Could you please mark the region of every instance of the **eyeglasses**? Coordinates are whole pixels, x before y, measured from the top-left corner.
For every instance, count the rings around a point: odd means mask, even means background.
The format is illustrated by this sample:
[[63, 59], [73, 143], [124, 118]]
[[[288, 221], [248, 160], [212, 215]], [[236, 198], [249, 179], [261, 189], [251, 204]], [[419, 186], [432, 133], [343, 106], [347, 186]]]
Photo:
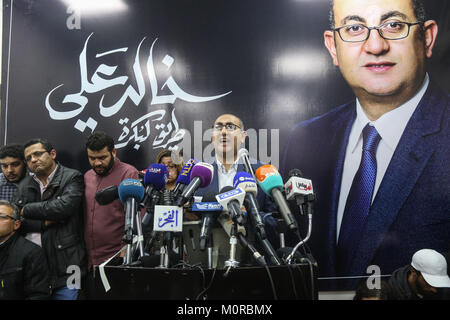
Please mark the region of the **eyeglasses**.
[[29, 155], [24, 159], [28, 162], [30, 162], [32, 158], [32, 157], [39, 158], [44, 154], [44, 153], [49, 152], [44, 150], [45, 151], [36, 151]]
[[213, 126], [214, 131], [220, 132], [225, 127], [227, 132], [232, 132], [239, 128], [239, 129], [242, 128], [233, 123], [226, 123], [225, 125], [221, 123], [218, 123]]
[[173, 170], [177, 168], [177, 166], [175, 165], [166, 165], [166, 166], [169, 170]]
[[12, 217], [13, 216], [5, 215], [0, 215], [0, 221], [7, 221], [5, 220], [10, 219], [15, 221], [18, 220]]
[[333, 31], [336, 31], [344, 42], [361, 42], [365, 41], [369, 38], [371, 30], [377, 30], [379, 34], [383, 39], [390, 40], [398, 40], [406, 38], [409, 35], [410, 27], [416, 25], [423, 24], [423, 22], [407, 23], [409, 22], [389, 22], [373, 27], [368, 27], [364, 25], [360, 24], [347, 25], [333, 29]]

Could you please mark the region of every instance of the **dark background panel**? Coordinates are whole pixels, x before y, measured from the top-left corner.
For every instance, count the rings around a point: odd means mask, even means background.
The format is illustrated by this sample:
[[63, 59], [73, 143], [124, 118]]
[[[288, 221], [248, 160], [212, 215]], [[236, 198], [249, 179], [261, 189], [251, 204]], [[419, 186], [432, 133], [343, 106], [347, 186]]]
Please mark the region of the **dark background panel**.
[[[320, 115], [351, 99], [353, 95], [334, 66], [323, 44], [323, 32], [328, 26], [328, 1], [260, 0], [194, 0], [111, 1], [108, 9], [93, 12], [81, 10], [80, 29], [68, 29], [67, 22], [71, 15], [68, 11], [69, 0], [11, 0], [3, 2], [2, 120], [1, 125], [2, 143], [21, 142], [33, 137], [45, 137], [53, 143], [63, 164], [86, 171], [88, 166], [83, 143], [90, 130], [80, 131], [73, 128], [78, 119], [86, 121], [90, 116], [98, 122], [96, 129], [106, 131], [118, 141], [124, 127], [118, 123], [120, 119], [129, 118], [130, 122], [152, 111], [165, 110], [168, 120], [173, 109], [180, 128], [190, 132], [192, 156], [196, 146], [208, 147], [209, 141], [201, 138], [220, 113], [234, 113], [242, 118], [247, 128], [259, 129], [279, 130], [279, 140], [271, 141], [267, 149], [282, 151], [289, 131], [297, 122]], [[124, 86], [114, 86], [101, 92], [86, 94], [89, 102], [78, 116], [68, 120], [52, 120], [45, 106], [45, 97], [56, 86], [63, 84], [51, 97], [52, 104], [75, 110], [76, 104], [60, 104], [66, 95], [80, 91], [81, 83], [79, 57], [87, 38], [91, 35], [86, 49], [88, 79], [102, 63], [117, 67], [113, 75], [102, 77], [109, 80], [119, 76], [129, 77]], [[439, 33], [433, 57], [429, 62], [430, 74], [446, 91], [450, 93], [450, 21], [448, 0], [428, 0], [426, 4], [430, 15], [439, 22]], [[147, 66], [150, 48], [156, 38], [152, 60], [157, 74], [159, 94], [171, 94], [170, 90], [160, 88], [170, 75], [184, 91], [197, 96], [210, 96], [233, 91], [224, 97], [211, 101], [194, 103], [178, 99], [173, 103], [151, 105], [152, 97]], [[146, 90], [145, 95], [137, 106], [128, 98], [118, 113], [108, 118], [100, 116], [98, 104], [103, 94], [105, 104], [111, 104], [118, 100], [129, 85], [137, 88], [133, 65], [138, 45], [144, 38], [139, 57]], [[151, 134], [136, 151], [133, 143], [117, 150], [119, 157], [141, 169], [147, 168], [160, 150], [152, 145], [157, 133], [156, 122], [150, 122]], [[96, 54], [125, 47], [128, 51], [97, 58]], [[167, 53], [175, 59], [170, 69], [163, 65], [162, 60]], [[201, 135], [194, 135], [194, 121], [201, 121]], [[113, 11], [114, 3], [120, 3], [124, 9]], [[276, 159], [281, 160], [279, 155], [273, 155]]]

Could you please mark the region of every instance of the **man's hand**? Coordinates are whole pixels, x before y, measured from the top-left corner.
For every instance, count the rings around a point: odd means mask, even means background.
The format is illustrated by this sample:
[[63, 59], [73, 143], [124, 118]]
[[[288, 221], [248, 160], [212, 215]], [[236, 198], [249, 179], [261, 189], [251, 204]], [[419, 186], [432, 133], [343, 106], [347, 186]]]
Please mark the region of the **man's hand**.
[[187, 209], [190, 205], [190, 202], [187, 202], [184, 206], [183, 208], [184, 218], [189, 221], [194, 221], [199, 220], [199, 219], [198, 215], [192, 212]]
[[185, 211], [184, 216], [186, 219], [186, 220], [190, 221], [194, 221], [199, 220], [199, 217], [194, 213], [187, 211]]
[[53, 221], [45, 220], [45, 226], [46, 228], [56, 223], [57, 222]]

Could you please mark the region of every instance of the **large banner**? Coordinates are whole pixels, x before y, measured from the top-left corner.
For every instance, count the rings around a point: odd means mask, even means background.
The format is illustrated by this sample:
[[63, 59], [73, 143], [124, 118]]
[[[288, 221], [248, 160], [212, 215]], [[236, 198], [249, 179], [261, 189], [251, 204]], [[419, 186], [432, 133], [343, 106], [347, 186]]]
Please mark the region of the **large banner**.
[[[84, 145], [86, 137], [94, 131], [105, 131], [114, 138], [119, 158], [141, 170], [147, 168], [162, 149], [183, 148], [184, 158], [208, 159], [214, 154], [211, 140], [212, 124], [220, 114], [231, 113], [241, 117], [248, 133], [246, 145], [252, 157], [279, 168], [290, 131], [299, 122], [321, 115], [353, 99], [354, 95], [331, 58], [324, 44], [323, 31], [329, 28], [329, 0], [281, 0], [85, 0], [4, 0], [1, 123], [1, 144], [22, 143], [31, 138], [42, 137], [52, 142], [57, 152], [57, 159], [65, 165], [85, 172], [89, 167]], [[439, 34], [431, 58], [427, 63], [429, 75], [446, 93], [450, 92], [450, 8], [447, 0], [426, 0], [427, 11], [439, 24]]]
[[[217, 116], [226, 112], [241, 116], [249, 133], [250, 154], [261, 160], [278, 166], [289, 130], [300, 121], [320, 115], [352, 98], [352, 93], [333, 64], [323, 44], [323, 31], [328, 28], [328, 1], [249, 0], [245, 1], [147, 1], [131, 0], [91, 1], [45, 0], [37, 1], [13, 0], [3, 2], [2, 143], [20, 142], [33, 137], [46, 137], [53, 143], [62, 161], [72, 167], [87, 169], [88, 163], [83, 149], [85, 137], [95, 130], [106, 131], [114, 137], [120, 157], [142, 169], [152, 163], [159, 150], [179, 144], [184, 138], [191, 155], [200, 158], [211, 152], [209, 130]], [[450, 87], [449, 58], [448, 2], [435, 0], [426, 2], [440, 25], [438, 43], [430, 63], [432, 76], [448, 91]]]

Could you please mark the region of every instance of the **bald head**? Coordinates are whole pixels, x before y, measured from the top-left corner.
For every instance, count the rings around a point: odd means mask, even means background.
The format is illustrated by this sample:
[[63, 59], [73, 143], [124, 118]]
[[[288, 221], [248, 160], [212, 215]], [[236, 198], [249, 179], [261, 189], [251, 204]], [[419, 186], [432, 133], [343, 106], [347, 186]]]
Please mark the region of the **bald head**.
[[235, 115], [231, 114], [221, 114], [215, 121], [213, 127], [213, 133], [211, 137], [216, 154], [223, 164], [232, 164], [237, 158], [237, 152], [240, 146], [244, 143], [246, 136], [243, 123], [241, 119]]

